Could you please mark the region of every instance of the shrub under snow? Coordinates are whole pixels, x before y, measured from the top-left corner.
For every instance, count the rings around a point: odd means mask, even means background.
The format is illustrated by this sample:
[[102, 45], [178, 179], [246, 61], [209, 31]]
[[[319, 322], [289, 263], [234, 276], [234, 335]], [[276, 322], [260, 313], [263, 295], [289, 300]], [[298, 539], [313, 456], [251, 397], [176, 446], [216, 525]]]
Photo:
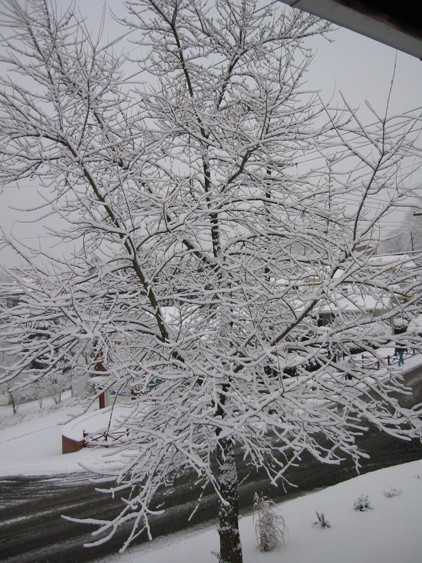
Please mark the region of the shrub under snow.
[[362, 495], [357, 499], [355, 500], [354, 505], [354, 510], [363, 512], [368, 510], [372, 508], [370, 503], [369, 500], [368, 496], [364, 495]]
[[271, 551], [276, 547], [284, 543], [287, 530], [284, 519], [281, 515], [277, 513], [275, 503], [271, 500], [265, 497], [261, 497], [255, 492], [254, 499], [254, 519], [257, 541], [260, 551], [265, 552]]

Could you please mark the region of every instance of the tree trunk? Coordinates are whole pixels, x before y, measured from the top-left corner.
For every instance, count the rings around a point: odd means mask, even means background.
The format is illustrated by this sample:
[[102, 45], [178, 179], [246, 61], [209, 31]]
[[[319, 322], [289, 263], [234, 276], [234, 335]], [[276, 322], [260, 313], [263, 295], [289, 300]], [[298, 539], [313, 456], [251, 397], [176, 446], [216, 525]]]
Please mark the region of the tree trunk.
[[238, 480], [233, 442], [229, 439], [225, 438], [220, 440], [217, 454], [218, 468], [219, 474], [218, 474], [220, 490], [219, 523], [220, 549], [220, 561], [223, 563], [242, 563], [243, 559], [239, 532], [238, 519]]

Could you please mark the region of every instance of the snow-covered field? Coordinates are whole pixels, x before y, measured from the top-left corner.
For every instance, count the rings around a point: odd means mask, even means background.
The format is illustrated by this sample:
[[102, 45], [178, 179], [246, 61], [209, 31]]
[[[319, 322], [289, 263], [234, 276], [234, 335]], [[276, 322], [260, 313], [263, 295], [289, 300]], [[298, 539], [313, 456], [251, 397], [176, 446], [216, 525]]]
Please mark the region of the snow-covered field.
[[[262, 554], [257, 550], [252, 515], [244, 515], [241, 519], [241, 534], [245, 563], [375, 563], [422, 563], [422, 537], [420, 525], [422, 518], [422, 460], [368, 474], [279, 505], [279, 510], [287, 524], [288, 532], [286, 544], [272, 553]], [[101, 450], [91, 449], [65, 455], [61, 455], [61, 427], [77, 409], [68, 398], [60, 408], [45, 400], [42, 411], [35, 402], [21, 405], [17, 415], [12, 415], [11, 406], [0, 406], [0, 475], [63, 473], [82, 470], [82, 466], [100, 464]], [[217, 559], [211, 553], [218, 551], [218, 535], [214, 524], [159, 539], [100, 561], [135, 563], [216, 563]], [[353, 510], [354, 501], [362, 495], [368, 495], [372, 508], [364, 513]], [[316, 511], [324, 513], [331, 526], [326, 530], [312, 525], [316, 520]], [[416, 357], [407, 362], [406, 370], [420, 363]], [[388, 497], [390, 491], [397, 493]]]

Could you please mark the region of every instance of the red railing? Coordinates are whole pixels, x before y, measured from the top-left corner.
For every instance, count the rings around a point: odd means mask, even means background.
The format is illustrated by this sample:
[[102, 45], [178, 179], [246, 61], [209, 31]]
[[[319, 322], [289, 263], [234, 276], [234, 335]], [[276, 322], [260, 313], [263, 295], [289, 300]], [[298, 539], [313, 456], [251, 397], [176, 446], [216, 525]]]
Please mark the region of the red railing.
[[380, 360], [374, 359], [373, 357], [369, 357], [365, 356], [362, 353], [361, 364], [362, 369], [370, 369], [379, 370], [380, 368]]
[[128, 428], [127, 430], [113, 431], [108, 431], [93, 433], [89, 433], [83, 430], [83, 437], [84, 447], [93, 447], [97, 446], [106, 447], [110, 447], [123, 438], [128, 437], [130, 433]]
[[[381, 363], [379, 359], [376, 359], [371, 356], [366, 356], [362, 353], [361, 361], [361, 365], [362, 369], [370, 369], [379, 370], [381, 367]], [[384, 358], [387, 362], [388, 366], [392, 365], [398, 361], [398, 356], [388, 355]], [[415, 350], [412, 350], [404, 354], [404, 358], [415, 355]]]

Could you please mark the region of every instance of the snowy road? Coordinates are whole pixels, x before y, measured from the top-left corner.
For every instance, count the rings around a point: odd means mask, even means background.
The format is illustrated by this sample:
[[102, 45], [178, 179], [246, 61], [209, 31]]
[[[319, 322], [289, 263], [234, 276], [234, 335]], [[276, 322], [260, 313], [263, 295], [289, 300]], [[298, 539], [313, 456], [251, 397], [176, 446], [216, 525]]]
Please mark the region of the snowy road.
[[[0, 478], [0, 519], [1, 525], [0, 560], [18, 563], [48, 562], [77, 563], [103, 557], [107, 554], [117, 550], [122, 545], [122, 537], [116, 537], [103, 547], [84, 549], [83, 544], [91, 539], [88, 526], [71, 523], [61, 518], [62, 514], [78, 517], [110, 518], [118, 502], [94, 491], [94, 486], [83, 473], [62, 475]], [[364, 438], [364, 449], [371, 453], [371, 459], [364, 469], [369, 470], [422, 458], [422, 451], [419, 443], [407, 443], [373, 432]], [[356, 475], [349, 463], [339, 468], [326, 466], [305, 459], [302, 466], [289, 473], [288, 478], [297, 484], [301, 492], [342, 481]], [[177, 492], [167, 501], [173, 507], [164, 515], [153, 522], [153, 535], [165, 534], [187, 526], [187, 518], [194, 505], [195, 494], [191, 486], [191, 482], [188, 477], [185, 482], [181, 482]], [[257, 475], [250, 475], [242, 487], [240, 501], [242, 507], [250, 506], [255, 491], [270, 493], [269, 485]], [[205, 499], [192, 521], [196, 523], [210, 519], [216, 515], [215, 499], [211, 497]], [[416, 401], [422, 401], [422, 368], [408, 375], [414, 389]], [[290, 497], [295, 494], [294, 490], [287, 494], [280, 490], [278, 495], [271, 488], [271, 495], [275, 500]]]
[[[50, 477], [20, 477], [0, 479], [0, 517], [2, 532], [0, 540], [0, 559], [11, 563], [56, 562], [81, 562], [103, 557], [107, 554], [117, 550], [122, 545], [122, 538], [117, 537], [104, 546], [87, 549], [83, 548], [83, 543], [91, 539], [89, 527], [69, 522], [59, 517], [64, 514], [80, 517], [111, 517], [118, 502], [96, 492], [83, 473]], [[422, 458], [420, 444], [409, 444], [374, 434], [367, 441], [366, 448], [372, 451], [372, 458], [368, 470]], [[302, 492], [344, 480], [355, 475], [354, 469], [348, 465], [340, 468], [324, 467], [317, 463], [306, 462], [301, 469], [290, 472], [289, 478], [298, 484]], [[165, 534], [187, 526], [187, 517], [194, 503], [185, 504], [193, 495], [185, 484], [171, 501], [176, 505], [162, 517], [156, 519], [153, 528], [153, 535]], [[268, 484], [262, 480], [253, 478], [241, 488], [240, 505], [244, 507], [251, 504], [254, 491], [270, 491]], [[216, 511], [214, 498], [207, 498], [191, 522], [196, 523], [215, 517]], [[280, 492], [278, 499], [294, 496], [294, 491], [287, 495]], [[271, 493], [273, 498], [277, 497], [272, 488]]]

